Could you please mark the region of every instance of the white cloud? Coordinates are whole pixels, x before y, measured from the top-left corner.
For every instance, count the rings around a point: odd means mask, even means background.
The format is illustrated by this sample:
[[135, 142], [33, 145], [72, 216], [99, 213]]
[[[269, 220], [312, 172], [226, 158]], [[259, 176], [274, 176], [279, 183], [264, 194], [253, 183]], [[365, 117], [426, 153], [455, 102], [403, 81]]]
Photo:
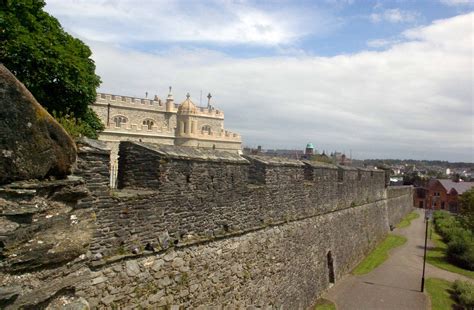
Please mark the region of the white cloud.
[[423, 158], [473, 161], [473, 44], [472, 21], [474, 17], [472, 13], [435, 22], [431, 25], [412, 29], [400, 35], [404, 40], [385, 50], [327, 57], [315, 57], [302, 54], [240, 59], [213, 51], [176, 49], [168, 53], [154, 54], [120, 49], [114, 45], [89, 41], [97, 64], [97, 72], [103, 79], [102, 91], [119, 94], [142, 96], [147, 91], [164, 97], [168, 86], [173, 85], [176, 100], [184, 100], [186, 92], [190, 91], [194, 101], [199, 102], [200, 91], [213, 93], [215, 105], [226, 113], [226, 127], [242, 133], [245, 145], [262, 145], [267, 148], [280, 147], [302, 148], [311, 140], [319, 149], [352, 151], [355, 157], [373, 157]]
[[470, 6], [474, 5], [474, 0], [440, 0], [440, 2], [446, 5], [451, 6]]
[[330, 17], [313, 10], [306, 11], [283, 5], [276, 5], [271, 8], [260, 9], [245, 2], [217, 1], [171, 1], [119, 0], [113, 1], [101, 0], [97, 1], [79, 0], [49, 0], [46, 7], [47, 11], [60, 18], [68, 30], [82, 37], [98, 41], [119, 43], [124, 42], [200, 42], [242, 44], [269, 45], [287, 44], [310, 34], [325, 32], [334, 22]]
[[387, 9], [382, 12], [378, 13], [374, 13], [370, 15], [370, 20], [375, 23], [380, 23], [378, 22], [386, 21], [392, 23], [401, 23], [414, 22], [418, 18], [419, 14], [415, 12], [408, 11], [404, 11], [399, 9]]
[[390, 39], [375, 39], [367, 42], [367, 46], [374, 48], [384, 48], [388, 47], [392, 45], [400, 42], [400, 40]]

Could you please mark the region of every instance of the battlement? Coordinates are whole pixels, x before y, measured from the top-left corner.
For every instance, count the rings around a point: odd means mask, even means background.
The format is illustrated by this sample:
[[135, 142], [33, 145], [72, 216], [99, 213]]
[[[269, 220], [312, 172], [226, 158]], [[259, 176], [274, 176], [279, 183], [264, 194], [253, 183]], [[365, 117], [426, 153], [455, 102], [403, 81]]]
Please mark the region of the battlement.
[[[173, 166], [180, 165], [192, 166], [194, 162], [202, 162], [199, 164], [205, 166], [209, 163], [209, 169], [215, 169], [211, 167], [216, 162], [224, 162], [229, 165], [236, 164], [243, 165], [239, 174], [241, 181], [250, 184], [262, 184], [276, 186], [286, 186], [292, 184], [303, 184], [303, 182], [313, 182], [318, 183], [329, 182], [345, 184], [358, 183], [358, 187], [372, 186], [376, 185], [379, 189], [385, 187], [385, 171], [349, 167], [309, 161], [303, 161], [254, 155], [240, 156], [234, 153], [230, 153], [214, 150], [209, 150], [163, 145], [156, 145], [144, 143], [124, 142], [120, 145], [120, 156], [122, 162], [119, 168], [122, 173], [122, 180], [129, 185], [132, 179], [135, 187], [148, 189], [151, 179], [155, 178], [161, 180], [176, 180], [163, 175], [173, 172], [165, 166], [178, 160]], [[156, 165], [156, 171], [162, 169], [161, 175], [146, 175], [146, 172], [140, 172], [139, 178], [135, 176], [133, 170], [143, 170], [151, 161]], [[234, 183], [235, 178], [229, 175]], [[122, 184], [122, 188], [127, 186]], [[176, 154], [180, 154], [179, 158]]]
[[[95, 105], [113, 105], [118, 107], [138, 109], [159, 111], [176, 114], [178, 111], [179, 103], [172, 103], [172, 106], [167, 108], [166, 104], [166, 100], [161, 99], [157, 97], [154, 99], [142, 98], [101, 93], [97, 93]], [[197, 107], [196, 113], [194, 115], [205, 117], [220, 119], [224, 119], [224, 112], [220, 110], [214, 108], [202, 107]]]
[[113, 104], [118, 106], [148, 109], [152, 109], [157, 110], [166, 111], [165, 103], [162, 99], [153, 100], [142, 98], [133, 97], [116, 95], [101, 93], [97, 93], [96, 101], [95, 104]]
[[204, 131], [193, 133], [186, 134], [180, 133], [178, 137], [181, 138], [188, 138], [204, 140], [228, 141], [242, 142], [241, 141], [241, 137], [239, 134], [231, 132], [232, 131], [222, 130], [218, 131], [220, 132], [208, 132]]
[[[176, 243], [183, 244], [238, 232], [247, 231], [270, 224], [293, 221], [369, 204], [377, 204], [388, 199], [396, 199], [400, 196], [405, 197], [411, 193], [411, 187], [405, 187], [392, 191], [385, 186], [385, 171], [353, 168], [308, 161], [302, 161], [256, 156], [241, 156], [235, 153], [215, 150], [131, 142], [121, 142], [119, 148], [118, 175], [118, 184], [119, 192], [126, 197], [131, 193], [130, 199], [122, 202], [118, 208], [127, 206], [127, 216], [116, 222], [119, 227], [140, 225], [134, 219], [143, 217], [145, 213], [150, 217], [149, 221], [156, 223], [155, 215], [150, 214], [150, 202], [159, 218], [166, 218], [166, 223], [146, 228], [157, 234], [165, 229]], [[148, 237], [140, 237], [140, 244], [150, 242]], [[390, 224], [395, 223], [399, 216], [390, 216]], [[135, 199], [134, 192], [147, 193]], [[108, 240], [107, 245], [113, 245], [114, 241]]]

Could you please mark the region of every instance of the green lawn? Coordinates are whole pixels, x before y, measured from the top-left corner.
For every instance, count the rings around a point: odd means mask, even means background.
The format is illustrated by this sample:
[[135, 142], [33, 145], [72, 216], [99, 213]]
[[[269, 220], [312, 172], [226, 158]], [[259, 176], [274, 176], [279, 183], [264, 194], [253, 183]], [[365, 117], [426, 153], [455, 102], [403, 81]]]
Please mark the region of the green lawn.
[[429, 295], [431, 299], [432, 306], [432, 310], [447, 310], [452, 309], [453, 305], [456, 305], [455, 301], [451, 297], [451, 290], [452, 282], [440, 279], [434, 278], [427, 278], [425, 284], [425, 290]]
[[326, 299], [322, 299], [318, 300], [315, 306], [314, 310], [336, 310], [336, 307], [334, 303]]
[[396, 226], [399, 228], [403, 228], [408, 227], [411, 223], [411, 221], [419, 217], [420, 215], [416, 212], [411, 212]]
[[447, 245], [443, 241], [440, 235], [437, 234], [435, 230], [430, 228], [431, 239], [436, 247], [427, 251], [427, 262], [441, 269], [460, 274], [474, 279], [474, 271], [470, 271], [456, 266], [448, 262], [445, 257], [445, 253]]
[[389, 234], [386, 239], [379, 244], [354, 270], [351, 272], [355, 275], [362, 275], [368, 273], [383, 263], [388, 257], [388, 252], [392, 249], [399, 246], [403, 245], [407, 240], [405, 237], [397, 235]]

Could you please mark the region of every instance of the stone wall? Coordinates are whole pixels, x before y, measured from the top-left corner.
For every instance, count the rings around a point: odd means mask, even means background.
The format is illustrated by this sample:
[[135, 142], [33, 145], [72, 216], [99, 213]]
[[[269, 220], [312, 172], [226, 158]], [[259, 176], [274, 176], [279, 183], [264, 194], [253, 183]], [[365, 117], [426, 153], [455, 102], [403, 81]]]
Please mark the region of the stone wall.
[[404, 216], [412, 210], [413, 206], [413, 191], [414, 191], [412, 186], [389, 186], [387, 189], [387, 210], [389, 225], [394, 226], [399, 223]]
[[334, 261], [336, 281], [351, 270], [381, 239], [387, 232], [384, 203], [374, 203], [337, 212], [280, 225], [272, 226], [242, 235], [218, 240], [214, 242], [191, 246], [180, 246], [157, 253], [115, 262], [98, 269], [94, 272], [92, 281], [77, 288], [78, 294], [87, 298], [91, 304], [97, 304], [109, 307], [150, 308], [169, 305], [182, 305], [185, 309], [194, 308], [201, 309], [244, 308], [248, 306], [271, 307], [278, 309], [305, 309], [312, 305], [316, 299], [329, 285], [329, 272], [327, 262], [327, 256], [330, 251]]
[[[24, 305], [50, 304], [55, 305], [67, 295], [74, 302], [87, 300], [91, 308], [152, 308], [175, 305], [193, 308], [264, 306], [287, 309], [305, 309], [329, 286], [328, 254], [333, 258], [335, 282], [353, 268], [389, 232], [389, 225], [395, 224], [411, 209], [412, 187], [385, 188], [385, 175], [384, 171], [357, 169], [314, 163], [249, 156], [244, 159], [236, 154], [209, 150], [126, 142], [120, 144], [119, 173], [119, 190], [108, 192], [108, 150], [92, 141], [86, 141], [79, 145], [78, 160], [73, 184], [68, 188], [83, 189], [83, 195], [64, 203], [67, 221], [57, 228], [65, 232], [78, 223], [84, 242], [58, 265], [38, 273], [26, 270], [21, 279], [11, 276], [7, 267], [12, 252], [4, 251], [0, 273], [0, 301], [12, 308]], [[55, 189], [41, 199], [52, 205]], [[1, 295], [12, 286], [19, 288], [5, 298]], [[16, 227], [7, 233], [15, 235]], [[30, 221], [23, 226], [32, 228]]]
[[[104, 256], [112, 256], [119, 252], [150, 246], [156, 249], [165, 249], [171, 244], [190, 244], [243, 233], [271, 225], [298, 220], [385, 199], [384, 172], [339, 168], [342, 181], [337, 183], [334, 166], [323, 169], [295, 161], [248, 157], [244, 159], [235, 154], [186, 148], [163, 146], [158, 147], [142, 143], [123, 142], [120, 147], [119, 170], [119, 186], [122, 190], [116, 193], [116, 203], [105, 210], [103, 215], [109, 223], [103, 233], [101, 243], [106, 245], [99, 253]], [[313, 168], [319, 179], [305, 180], [305, 172]], [[261, 178], [258, 183], [254, 174]]]

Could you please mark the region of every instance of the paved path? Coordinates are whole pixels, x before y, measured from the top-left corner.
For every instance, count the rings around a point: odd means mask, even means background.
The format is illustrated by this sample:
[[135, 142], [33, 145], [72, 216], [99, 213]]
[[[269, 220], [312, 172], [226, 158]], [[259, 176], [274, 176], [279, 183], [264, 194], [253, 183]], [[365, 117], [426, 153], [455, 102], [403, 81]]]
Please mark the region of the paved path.
[[[419, 310], [429, 308], [429, 301], [427, 296], [420, 292], [423, 258], [424, 235], [425, 229], [422, 211], [418, 210], [420, 217], [412, 221], [409, 227], [401, 229], [395, 229], [393, 233], [405, 236], [408, 240], [403, 246], [393, 249], [388, 260], [368, 274], [361, 276], [348, 275], [342, 279], [323, 296], [336, 304], [338, 310], [352, 309], [392, 309], [396, 310], [409, 309]], [[426, 266], [425, 278], [432, 277], [443, 278], [452, 281], [456, 279], [469, 279], [461, 275], [442, 270], [428, 264]]]

